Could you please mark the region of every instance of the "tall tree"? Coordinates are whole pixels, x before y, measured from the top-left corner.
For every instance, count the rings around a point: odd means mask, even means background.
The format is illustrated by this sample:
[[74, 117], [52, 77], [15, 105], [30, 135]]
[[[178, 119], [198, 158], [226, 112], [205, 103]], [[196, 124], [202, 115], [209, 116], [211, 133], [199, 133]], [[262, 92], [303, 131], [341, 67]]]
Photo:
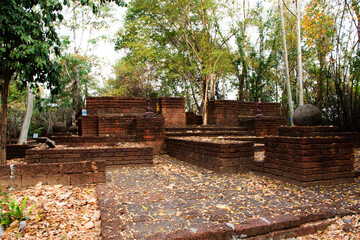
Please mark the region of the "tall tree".
[[1, 122], [0, 159], [0, 164], [6, 164], [6, 152], [5, 147], [6, 143], [7, 115], [7, 103], [9, 84], [12, 78], [18, 78], [25, 82], [38, 83], [43, 82], [47, 82], [49, 87], [55, 85], [57, 80], [56, 73], [57, 66], [51, 59], [51, 53], [60, 54], [57, 47], [60, 43], [52, 23], [57, 19], [61, 17], [60, 13], [62, 6], [60, 2], [56, 1], [36, 0], [30, 1], [22, 0], [18, 1], [4, 0], [0, 6], [1, 15], [0, 16], [0, 55], [1, 63], [0, 67], [2, 115]]
[[[182, 82], [183, 86], [189, 86], [196, 102], [199, 95], [202, 103], [197, 105], [199, 110], [203, 115], [205, 125], [207, 122], [207, 102], [215, 96], [216, 83], [220, 78], [225, 76], [229, 73], [231, 57], [225, 46], [231, 35], [224, 34], [220, 25], [221, 20], [223, 16], [218, 10], [224, 7], [217, 1], [211, 0], [202, 0], [198, 1], [192, 0], [179, 1], [159, 0], [143, 1], [145, 0], [133, 0], [130, 4], [125, 23], [124, 29], [120, 32], [117, 46], [120, 49], [128, 49], [128, 56], [140, 59], [145, 65], [152, 64], [156, 64], [157, 75], [161, 81], [164, 79], [170, 79], [178, 82]], [[155, 63], [155, 59], [162, 59]], [[167, 76], [163, 78], [159, 75]], [[174, 91], [179, 91], [175, 87]]]
[[283, 42], [283, 50], [284, 48], [283, 54], [285, 67], [286, 81], [286, 89], [289, 108], [289, 116], [291, 120], [291, 125], [293, 125], [293, 106], [291, 89], [289, 72], [288, 61], [287, 47], [286, 38], [285, 25], [284, 23], [283, 10], [282, 6], [283, 4], [282, 0], [280, 0], [278, 1], [280, 17], [281, 21], [282, 36]]
[[303, 95], [303, 77], [302, 70], [303, 72], [302, 65], [302, 58], [301, 39], [301, 2], [300, 0], [296, 0], [296, 15], [297, 35], [297, 54], [298, 70], [297, 74], [299, 87], [299, 106], [303, 105], [304, 104]]

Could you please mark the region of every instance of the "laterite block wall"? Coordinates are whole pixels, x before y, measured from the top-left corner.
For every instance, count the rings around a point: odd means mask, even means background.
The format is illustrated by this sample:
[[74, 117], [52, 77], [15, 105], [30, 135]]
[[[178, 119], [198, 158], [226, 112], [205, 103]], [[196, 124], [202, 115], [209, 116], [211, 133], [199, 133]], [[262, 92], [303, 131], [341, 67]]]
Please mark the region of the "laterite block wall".
[[162, 116], [164, 117], [165, 121], [165, 127], [182, 127], [186, 125], [185, 104], [185, 99], [183, 98], [179, 98], [161, 97], [160, 99], [159, 97], [160, 111]]
[[181, 138], [166, 138], [166, 150], [168, 154], [181, 160], [219, 173], [242, 173], [250, 171], [254, 156], [254, 144], [251, 142], [233, 142], [225, 141], [216, 143], [197, 140], [193, 140]]
[[285, 118], [275, 117], [267, 117], [265, 118], [255, 118], [254, 123], [254, 129], [256, 136], [267, 136], [276, 135], [278, 126], [287, 125], [287, 122]]
[[39, 163], [63, 163], [70, 162], [93, 161], [106, 161], [107, 166], [141, 165], [153, 163], [153, 151], [151, 147], [138, 147], [140, 148], [133, 147], [129, 148], [123, 147], [99, 147], [95, 148], [90, 148], [56, 149], [48, 149], [44, 150], [32, 149], [27, 151], [25, 159], [28, 164]]
[[13, 169], [11, 170], [10, 166], [0, 166], [0, 182], [7, 187], [13, 187], [17, 188], [34, 186], [40, 182], [44, 184], [55, 185], [61, 184], [62, 185], [79, 185], [101, 183], [106, 182], [105, 168], [106, 164], [105, 161], [82, 161], [80, 162], [58, 163], [48, 163], [24, 164], [14, 165]]
[[237, 126], [238, 111], [239, 109], [238, 105], [239, 103], [238, 101], [230, 100], [218, 100], [214, 101], [210, 101], [208, 104], [208, 123], [211, 124], [219, 125], [232, 126]]
[[355, 177], [354, 168], [354, 150], [351, 138], [336, 136], [323, 136], [335, 132], [337, 128], [331, 127], [280, 127], [279, 132], [288, 135], [295, 135], [298, 137], [281, 136], [265, 137], [265, 161], [255, 163], [254, 170], [267, 173], [269, 175], [303, 186], [332, 185], [343, 183], [353, 182]]
[[[277, 117], [282, 116], [281, 108], [281, 104], [279, 103], [261, 103], [261, 113], [265, 116], [272, 116]], [[239, 115], [244, 116], [255, 116], [257, 113], [257, 102], [238, 102], [238, 107]]]
[[165, 137], [165, 132], [164, 127], [165, 121], [163, 117], [157, 116], [159, 117], [153, 118], [146, 118], [140, 117], [136, 118], [135, 124], [137, 141], [142, 142], [148, 146], [153, 147], [154, 151], [154, 153], [158, 153], [163, 149], [161, 149], [164, 143]]

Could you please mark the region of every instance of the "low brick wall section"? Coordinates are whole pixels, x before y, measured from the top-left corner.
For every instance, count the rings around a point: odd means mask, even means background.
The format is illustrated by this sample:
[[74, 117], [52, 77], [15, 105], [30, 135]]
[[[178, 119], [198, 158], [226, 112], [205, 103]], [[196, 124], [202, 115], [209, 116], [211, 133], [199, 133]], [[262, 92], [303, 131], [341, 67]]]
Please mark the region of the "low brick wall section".
[[296, 137], [315, 137], [322, 136], [320, 137], [333, 136], [338, 136], [340, 135], [338, 127], [334, 126], [300, 126], [292, 127], [286, 126], [282, 126], [277, 129], [277, 135], [281, 136]]
[[[50, 139], [56, 141], [54, 142], [58, 145], [65, 145], [69, 147], [81, 147], [102, 146], [113, 146], [117, 143], [122, 142], [136, 142], [137, 140], [138, 139], [134, 136], [75, 136], [67, 137], [57, 136], [59, 137], [50, 136]], [[39, 138], [40, 142], [43, 139]]]
[[102, 183], [106, 182], [106, 177], [105, 173], [106, 163], [105, 161], [82, 161], [81, 162], [55, 163], [22, 164], [14, 165], [12, 171], [9, 165], [5, 166], [0, 166], [0, 183], [6, 187], [12, 187], [17, 188], [34, 186], [40, 182], [50, 185], [81, 185], [98, 183]]
[[183, 138], [166, 138], [166, 150], [168, 154], [181, 160], [219, 173], [244, 173], [250, 171], [254, 156], [254, 144], [251, 142], [243, 142], [219, 141], [215, 143], [213, 142], [202, 141], [201, 139], [194, 140]]
[[16, 144], [8, 144], [10, 145], [6, 145], [6, 151], [7, 157], [6, 155], [7, 160], [9, 160], [17, 158], [25, 158], [25, 154], [26, 150], [30, 149], [34, 147], [33, 145], [25, 144], [20, 145]]
[[153, 149], [150, 147], [99, 147], [95, 148], [83, 148], [49, 149], [43, 150], [33, 149], [26, 151], [26, 155], [25, 159], [28, 164], [39, 163], [61, 163], [70, 162], [93, 161], [106, 161], [106, 166], [129, 166], [149, 164], [153, 164]]
[[352, 142], [350, 138], [342, 137], [291, 137], [276, 136], [272, 137], [265, 137], [265, 160], [262, 162], [255, 162], [254, 170], [266, 173], [273, 177], [303, 186], [330, 185], [353, 182], [355, 177], [354, 168], [354, 151]]
[[[265, 116], [273, 116], [275, 117], [282, 116], [281, 108], [281, 104], [279, 103], [261, 103], [261, 113]], [[238, 106], [239, 115], [246, 116], [255, 116], [257, 113], [257, 102], [240, 102], [239, 101]]]
[[286, 118], [280, 117], [266, 117], [264, 118], [255, 118], [254, 121], [254, 129], [256, 136], [267, 136], [276, 135], [278, 126], [287, 125], [287, 121]]

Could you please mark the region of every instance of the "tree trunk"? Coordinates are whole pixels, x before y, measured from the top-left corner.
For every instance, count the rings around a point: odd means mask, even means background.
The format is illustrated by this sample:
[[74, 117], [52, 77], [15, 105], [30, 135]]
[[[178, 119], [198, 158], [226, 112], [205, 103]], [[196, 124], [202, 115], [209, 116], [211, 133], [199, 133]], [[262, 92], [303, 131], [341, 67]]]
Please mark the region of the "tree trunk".
[[33, 110], [33, 104], [34, 100], [32, 92], [32, 90], [29, 83], [27, 85], [27, 108], [23, 123], [19, 138], [18, 140], [18, 144], [26, 144], [27, 142], [27, 138], [30, 125], [31, 121], [32, 114]]
[[301, 21], [300, 0], [297, 0], [297, 43], [297, 49], [298, 69], [298, 73], [299, 93], [299, 106], [301, 106], [304, 104], [303, 95], [303, 85], [302, 66], [302, 58], [301, 39]]
[[205, 125], [206, 127], [208, 120], [207, 122], [208, 118], [208, 95], [209, 81], [209, 77], [207, 74], [205, 77], [205, 85], [204, 94], [203, 107], [202, 111], [203, 121], [203, 125]]
[[288, 62], [287, 49], [286, 36], [284, 20], [283, 15], [282, 5], [282, 1], [278, 1], [280, 14], [281, 21], [282, 35], [283, 45], [284, 53], [283, 57], [284, 57], [285, 68], [286, 78], [286, 89], [288, 100], [290, 120], [291, 122], [291, 126], [293, 126], [293, 109], [292, 96], [290, 82], [289, 71]]
[[9, 88], [9, 84], [11, 79], [11, 74], [6, 74], [6, 75], [3, 82], [1, 96], [1, 113], [2, 111], [1, 119], [1, 123], [0, 130], [1, 134], [0, 145], [0, 164], [2, 165], [6, 165], [6, 152], [7, 132], [7, 101]]
[[79, 109], [79, 74], [78, 69], [75, 69], [75, 74], [76, 74], [74, 79], [73, 90], [73, 98], [72, 115], [72, 126], [76, 126], [76, 116], [77, 112]]

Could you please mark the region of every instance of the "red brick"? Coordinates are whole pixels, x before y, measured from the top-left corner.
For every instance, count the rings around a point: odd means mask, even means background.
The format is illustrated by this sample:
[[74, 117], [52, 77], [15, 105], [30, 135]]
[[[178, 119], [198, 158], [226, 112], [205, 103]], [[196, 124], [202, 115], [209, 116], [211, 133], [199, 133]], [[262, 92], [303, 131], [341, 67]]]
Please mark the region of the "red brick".
[[47, 175], [46, 177], [46, 181], [48, 185], [70, 185], [70, 175], [61, 174], [58, 174], [54, 175]]
[[301, 219], [298, 217], [292, 214], [287, 214], [283, 215], [279, 215], [268, 219], [269, 222], [270, 220], [270, 231], [274, 231], [283, 229], [296, 227], [300, 226], [301, 222]]
[[256, 219], [248, 219], [243, 223], [239, 224], [235, 224], [235, 233], [239, 235], [240, 236], [244, 234], [245, 235], [248, 237], [259, 235], [266, 234], [270, 232], [270, 225], [262, 220], [258, 218]]
[[0, 176], [3, 176], [10, 175], [10, 166], [8, 165], [0, 165]]
[[26, 175], [21, 177], [21, 186], [24, 187], [29, 187], [37, 185], [40, 182], [44, 183], [42, 184], [47, 184], [47, 180], [46, 175]]
[[83, 171], [82, 167], [82, 163], [78, 162], [79, 163], [71, 162], [69, 163], [65, 163], [61, 164], [60, 171], [60, 173], [64, 174], [77, 173], [82, 173]]
[[73, 185], [82, 185], [93, 184], [94, 182], [94, 174], [92, 173], [82, 173], [80, 174], [70, 174], [70, 184]]
[[95, 174], [94, 172], [93, 182], [96, 183], [105, 183], [106, 181], [106, 173], [104, 172], [96, 172]]

